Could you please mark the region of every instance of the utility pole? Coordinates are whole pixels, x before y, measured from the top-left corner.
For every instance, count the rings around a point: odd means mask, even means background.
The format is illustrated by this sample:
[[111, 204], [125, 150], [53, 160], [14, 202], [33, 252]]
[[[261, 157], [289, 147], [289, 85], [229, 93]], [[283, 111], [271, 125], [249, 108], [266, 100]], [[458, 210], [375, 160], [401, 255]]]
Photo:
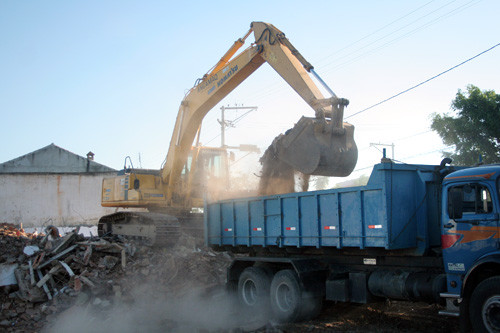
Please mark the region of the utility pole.
[[375, 143], [370, 143], [370, 147], [379, 146], [391, 147], [392, 155], [392, 159], [394, 162], [394, 147], [395, 147], [394, 143], [389, 144]]
[[[226, 106], [228, 107], [222, 106], [221, 109], [221, 119], [219, 120], [218, 121], [221, 126], [221, 147], [225, 147], [226, 146], [225, 141], [225, 129], [228, 127], [234, 127], [234, 124], [240, 120], [249, 113], [258, 109], [258, 107], [256, 106], [247, 107], [243, 106], [237, 107], [239, 106], [232, 107]], [[225, 110], [249, 110], [237, 118], [233, 120], [225, 120]]]

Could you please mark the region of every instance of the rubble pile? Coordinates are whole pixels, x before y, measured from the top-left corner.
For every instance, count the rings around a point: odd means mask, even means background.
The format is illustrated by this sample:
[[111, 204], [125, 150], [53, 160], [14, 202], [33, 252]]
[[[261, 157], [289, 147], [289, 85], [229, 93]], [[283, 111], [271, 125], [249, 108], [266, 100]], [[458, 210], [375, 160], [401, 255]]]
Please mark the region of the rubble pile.
[[129, 278], [122, 281], [124, 288], [131, 288], [126, 284], [139, 280], [149, 285], [153, 285], [157, 288], [162, 289], [157, 291], [169, 294], [178, 297], [191, 290], [195, 286], [200, 286], [209, 287], [223, 284], [225, 280], [226, 269], [232, 259], [232, 255], [228, 253], [221, 253], [215, 252], [209, 249], [200, 249], [196, 247], [196, 243], [193, 237], [183, 234], [175, 247], [171, 248], [140, 247], [137, 251], [138, 253], [132, 258], [124, 273]]
[[22, 228], [18, 229], [14, 225], [7, 223], [0, 223], [0, 244], [1, 248], [0, 257], [0, 263], [13, 263], [17, 261], [17, 256], [22, 253], [22, 249], [25, 243], [29, 241], [38, 236], [37, 234], [31, 234], [25, 233]]
[[56, 319], [58, 314], [75, 306], [88, 306], [102, 315], [116, 303], [132, 305], [139, 285], [155, 285], [148, 289], [149, 297], [162, 296], [182, 297], [196, 286], [211, 287], [224, 284], [225, 270], [231, 259], [231, 255], [198, 248], [196, 240], [191, 236], [183, 234], [174, 248], [151, 248], [134, 241], [116, 238], [85, 237], [78, 233], [78, 228], [62, 237], [59, 236], [57, 228], [51, 227], [46, 229], [46, 234], [28, 234], [13, 225], [3, 223], [0, 227], [0, 295], [0, 331], [15, 332], [37, 332], [48, 327]]

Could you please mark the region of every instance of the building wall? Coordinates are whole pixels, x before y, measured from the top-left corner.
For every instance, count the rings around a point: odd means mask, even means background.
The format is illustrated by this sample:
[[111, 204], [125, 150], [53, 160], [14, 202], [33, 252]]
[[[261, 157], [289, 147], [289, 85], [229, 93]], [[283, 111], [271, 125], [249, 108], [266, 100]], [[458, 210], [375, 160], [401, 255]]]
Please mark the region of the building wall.
[[104, 173], [117, 171], [113, 169], [89, 159], [80, 156], [70, 152], [53, 144], [33, 152], [0, 164], [0, 173], [87, 173]]
[[50, 225], [61, 226], [66, 226], [86, 224], [96, 224], [99, 218], [103, 215], [115, 212], [115, 208], [105, 208], [100, 206], [102, 179], [106, 177], [111, 177], [117, 173], [100, 173], [98, 174], [0, 174], [0, 222], [6, 222], [18, 224], [22, 223], [24, 227], [37, 227]]

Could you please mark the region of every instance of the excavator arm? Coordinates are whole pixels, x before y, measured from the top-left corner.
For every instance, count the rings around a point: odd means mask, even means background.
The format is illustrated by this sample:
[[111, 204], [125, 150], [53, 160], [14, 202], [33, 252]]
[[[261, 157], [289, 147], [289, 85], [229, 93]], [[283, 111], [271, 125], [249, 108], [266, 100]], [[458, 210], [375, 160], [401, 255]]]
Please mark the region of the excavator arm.
[[[352, 172], [357, 160], [357, 149], [353, 139], [354, 126], [343, 122], [343, 109], [348, 104], [347, 100], [339, 98], [324, 84], [331, 97], [325, 99], [309, 74], [316, 75], [313, 68], [292, 45], [281, 31], [269, 24], [261, 22], [253, 22], [250, 31], [242, 38], [237, 40], [212, 69], [198, 81], [181, 102], [165, 163], [159, 175], [157, 170], [130, 169], [112, 178], [104, 178], [101, 205], [107, 207], [147, 208], [150, 212], [121, 211], [101, 217], [98, 224], [98, 233], [102, 236], [109, 234], [140, 237], [152, 244], [172, 244], [179, 238], [179, 226], [184, 224], [197, 226], [201, 223], [200, 214], [191, 214], [191, 207], [199, 207], [203, 204], [201, 195], [207, 192], [206, 185], [220, 182], [220, 178], [210, 167], [215, 165], [216, 158], [227, 157], [223, 148], [193, 147], [193, 143], [207, 112], [254, 72], [265, 62], [269, 63], [290, 86], [294, 89], [315, 112], [315, 117], [302, 117], [293, 128], [275, 138], [260, 160], [264, 160], [259, 191], [264, 194], [293, 191], [289, 186], [295, 172], [299, 171], [306, 175], [344, 176]], [[256, 41], [239, 54], [235, 55], [252, 31]], [[212, 177], [211, 182], [204, 182], [204, 172]], [[208, 192], [216, 195], [217, 189], [209, 188]], [[279, 185], [284, 182], [286, 186]]]
[[[343, 122], [343, 109], [348, 104], [348, 100], [337, 98], [327, 86], [326, 89], [333, 95], [326, 100], [308, 73], [317, 76], [313, 68], [293, 46], [281, 31], [270, 24], [259, 22], [252, 22], [250, 31], [242, 38], [238, 40], [212, 69], [187, 93], [180, 106], [166, 160], [161, 172], [162, 183], [166, 185], [166, 201], [170, 205], [183, 198], [176, 198], [181, 180], [181, 175], [196, 135], [206, 114], [219, 102], [262, 65], [266, 61], [292, 87], [315, 112], [315, 119], [303, 117], [291, 131], [279, 141], [279, 146], [274, 152], [279, 158], [298, 170], [308, 174], [314, 174], [343, 176], [351, 173], [357, 161], [357, 149], [353, 139], [353, 126]], [[253, 31], [256, 41], [236, 57], [232, 58]], [[304, 159], [304, 153], [308, 154], [312, 158]]]

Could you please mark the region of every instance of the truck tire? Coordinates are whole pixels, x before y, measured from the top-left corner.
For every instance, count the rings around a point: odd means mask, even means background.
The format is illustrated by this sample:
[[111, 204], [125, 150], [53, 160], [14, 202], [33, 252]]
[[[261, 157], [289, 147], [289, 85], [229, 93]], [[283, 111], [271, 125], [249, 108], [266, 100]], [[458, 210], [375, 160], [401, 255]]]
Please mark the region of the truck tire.
[[239, 278], [238, 285], [238, 298], [245, 311], [265, 313], [269, 308], [269, 294], [271, 281], [271, 277], [263, 268], [257, 267], [247, 267], [242, 273]]
[[271, 305], [275, 319], [280, 322], [294, 322], [302, 320], [309, 319], [318, 315], [322, 306], [322, 297], [306, 295], [303, 291], [297, 274], [292, 270], [280, 270], [274, 277], [271, 284]]
[[481, 282], [474, 290], [470, 299], [469, 312], [471, 322], [474, 332], [500, 332], [500, 277], [491, 277]]
[[280, 270], [274, 277], [271, 284], [271, 305], [275, 319], [281, 322], [291, 322], [298, 321], [301, 313], [301, 308], [300, 303], [302, 293], [298, 277], [294, 271], [290, 270]]

